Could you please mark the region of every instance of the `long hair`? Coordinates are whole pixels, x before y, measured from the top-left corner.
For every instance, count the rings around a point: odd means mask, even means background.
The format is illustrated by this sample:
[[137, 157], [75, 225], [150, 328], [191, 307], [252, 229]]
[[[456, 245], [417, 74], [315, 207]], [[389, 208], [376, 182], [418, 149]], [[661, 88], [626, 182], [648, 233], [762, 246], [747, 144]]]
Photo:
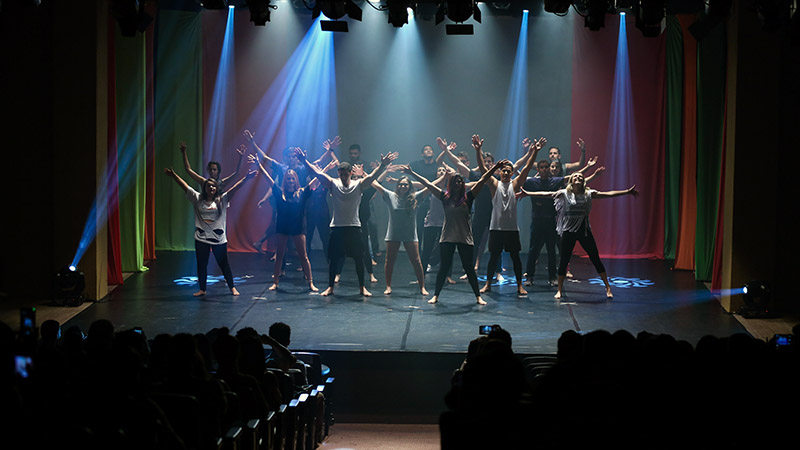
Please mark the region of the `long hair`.
[[[444, 197], [444, 202], [442, 203], [458, 206], [466, 202], [466, 189], [463, 178], [460, 174], [455, 174], [450, 179]], [[461, 181], [461, 187], [456, 189], [455, 183], [457, 179]]]
[[[566, 188], [567, 192], [575, 194], [583, 194], [585, 191], [585, 179], [580, 172], [576, 172], [567, 177], [568, 183]], [[580, 191], [576, 191], [576, 179], [580, 176], [584, 180], [581, 185]]]
[[[400, 204], [405, 206], [410, 215], [417, 206], [417, 200], [415, 194], [414, 196], [415, 191], [414, 187], [410, 180], [407, 176], [403, 176], [397, 180], [397, 183], [394, 191], [400, 200]], [[409, 187], [404, 197], [400, 197], [400, 194], [398, 192], [398, 186], [404, 179]]]
[[293, 197], [297, 195], [300, 191], [301, 185], [300, 187], [299, 177], [297, 173], [292, 169], [288, 169], [285, 173], [282, 180], [281, 186], [281, 190], [285, 198], [287, 193], [286, 188], [286, 184], [287, 180], [290, 176], [294, 176], [296, 180], [296, 190], [289, 194], [289, 197]]
[[[220, 182], [213, 178], [209, 178], [204, 181], [202, 186], [201, 199], [205, 201], [213, 201], [217, 204], [217, 208], [220, 209], [221, 207], [221, 197], [222, 193], [221, 191]], [[216, 192], [214, 198], [209, 198], [206, 187], [210, 184], [213, 184], [216, 188]]]

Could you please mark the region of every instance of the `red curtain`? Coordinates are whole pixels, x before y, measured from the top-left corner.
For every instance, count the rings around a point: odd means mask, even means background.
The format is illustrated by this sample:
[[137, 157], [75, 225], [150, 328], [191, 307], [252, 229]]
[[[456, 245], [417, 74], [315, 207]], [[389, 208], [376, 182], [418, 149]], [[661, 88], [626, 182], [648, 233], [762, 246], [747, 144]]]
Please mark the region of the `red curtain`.
[[[631, 112], [632, 121], [630, 154], [622, 155], [613, 148], [606, 148], [609, 141], [609, 114], [612, 106], [620, 20], [619, 15], [606, 15], [606, 27], [595, 33], [584, 27], [582, 20], [576, 20], [573, 55], [572, 142], [583, 138], [587, 146], [587, 157], [599, 156], [598, 164], [606, 167], [607, 171], [591, 183], [592, 187], [599, 190], [624, 189], [635, 183], [640, 193], [639, 198], [625, 197], [600, 200], [595, 203], [591, 216], [592, 227], [602, 257], [635, 258], [663, 258], [664, 226], [664, 178], [663, 163], [665, 155], [664, 119], [665, 91], [665, 37], [645, 38], [633, 25], [633, 17], [627, 20], [627, 47], [630, 64]], [[570, 161], [577, 161], [576, 150], [572, 150]]]

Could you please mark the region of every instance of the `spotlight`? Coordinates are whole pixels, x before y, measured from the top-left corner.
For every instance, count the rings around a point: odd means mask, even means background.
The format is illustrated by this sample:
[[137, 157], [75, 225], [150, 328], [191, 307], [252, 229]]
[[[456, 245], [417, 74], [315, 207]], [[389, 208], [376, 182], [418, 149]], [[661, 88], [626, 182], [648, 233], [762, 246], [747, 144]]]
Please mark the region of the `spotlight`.
[[[312, 18], [317, 18], [321, 12], [328, 18], [334, 21], [338, 20], [346, 15], [350, 18], [358, 21], [362, 21], [362, 10], [351, 0], [317, 0], [312, 13]], [[323, 31], [333, 31], [348, 32], [348, 25], [339, 25], [335, 24], [330, 21], [320, 21], [320, 26]]]
[[610, 0], [585, 0], [586, 15], [585, 16], [585, 27], [588, 27], [592, 31], [597, 31], [601, 28], [604, 28], [605, 22], [605, 16], [611, 7], [612, 6]]
[[481, 12], [477, 4], [474, 0], [449, 0], [442, 3], [436, 14], [436, 25], [442, 22], [445, 16], [457, 24], [448, 24], [446, 27], [446, 34], [473, 34], [473, 26], [470, 24], [462, 24], [471, 17], [480, 24], [481, 20]]
[[688, 29], [695, 39], [699, 41], [703, 40], [707, 34], [729, 14], [732, 4], [732, 0], [709, 0], [706, 12], [699, 17]]
[[742, 294], [744, 303], [739, 312], [743, 317], [750, 318], [768, 318], [777, 317], [774, 313], [770, 311], [771, 303], [771, 290], [769, 284], [763, 281], [755, 280], [749, 282], [742, 287]]
[[644, 37], [656, 37], [660, 35], [662, 30], [661, 24], [665, 16], [665, 0], [642, 0], [635, 6], [636, 20], [636, 27], [642, 32]]
[[572, 2], [569, 0], [544, 0], [544, 10], [547, 12], [553, 13], [557, 15], [566, 15]]
[[392, 24], [393, 27], [398, 28], [409, 22], [409, 16], [413, 16], [416, 5], [409, 0], [386, 0], [387, 8], [389, 12], [388, 17], [388, 23]]
[[111, 15], [116, 19], [119, 25], [122, 36], [127, 37], [134, 37], [137, 31], [144, 32], [153, 18], [144, 11], [144, 1], [130, 0], [112, 0], [110, 4]]
[[247, 0], [247, 5], [250, 11], [250, 21], [254, 23], [255, 26], [265, 26], [266, 22], [270, 22], [270, 9], [277, 9], [277, 6], [269, 4], [271, 0]]
[[55, 276], [54, 285], [54, 299], [66, 306], [77, 306], [84, 302], [83, 292], [85, 288], [85, 276], [83, 272], [79, 272], [74, 265], [70, 265], [61, 269]]

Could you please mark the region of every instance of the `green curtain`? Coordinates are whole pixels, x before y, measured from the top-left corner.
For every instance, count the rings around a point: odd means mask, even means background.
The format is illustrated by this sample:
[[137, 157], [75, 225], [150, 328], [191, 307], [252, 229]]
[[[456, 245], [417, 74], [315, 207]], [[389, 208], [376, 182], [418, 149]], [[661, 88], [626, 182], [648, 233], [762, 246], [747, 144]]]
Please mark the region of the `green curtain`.
[[118, 156], [119, 200], [121, 259], [123, 271], [146, 271], [144, 264], [144, 241], [146, 186], [146, 113], [145, 38], [141, 33], [133, 37], [123, 37], [116, 26], [115, 44], [116, 112]]
[[156, 168], [155, 193], [155, 220], [156, 228], [155, 245], [157, 250], [194, 250], [194, 213], [182, 190], [169, 178], [162, 174], [164, 168], [171, 167], [193, 187], [198, 188], [185, 174], [179, 147], [181, 140], [187, 143], [190, 162], [197, 172], [202, 172], [202, 27], [200, 14], [196, 12], [161, 10], [158, 14], [156, 27], [155, 60], [155, 164]]
[[683, 95], [683, 40], [681, 26], [678, 18], [671, 15], [667, 17], [666, 36], [666, 134], [665, 179], [665, 218], [664, 255], [665, 259], [675, 259], [676, 251], [679, 221], [681, 155]]
[[695, 242], [695, 276], [697, 280], [710, 281], [712, 276], [714, 251], [715, 248], [719, 201], [721, 164], [723, 139], [726, 79], [726, 28], [724, 20], [714, 28], [699, 42], [698, 53], [698, 88], [697, 174], [697, 216]]

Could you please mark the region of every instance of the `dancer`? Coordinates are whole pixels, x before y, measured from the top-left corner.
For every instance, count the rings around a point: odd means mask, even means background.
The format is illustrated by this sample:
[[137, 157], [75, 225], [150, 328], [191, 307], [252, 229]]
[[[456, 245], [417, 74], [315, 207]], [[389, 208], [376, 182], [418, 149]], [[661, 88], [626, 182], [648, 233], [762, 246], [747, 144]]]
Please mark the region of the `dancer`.
[[192, 295], [196, 297], [206, 295], [207, 269], [209, 254], [212, 250], [219, 267], [222, 271], [228, 287], [234, 296], [238, 296], [240, 292], [235, 288], [231, 269], [227, 256], [226, 217], [227, 205], [233, 195], [245, 181], [251, 179], [258, 173], [254, 169], [227, 190], [222, 193], [217, 181], [211, 178], [205, 180], [202, 187], [202, 193], [198, 192], [192, 188], [170, 168], [165, 168], [164, 173], [173, 179], [185, 192], [188, 200], [193, 204], [195, 215], [195, 244], [199, 290]]
[[335, 276], [339, 273], [346, 257], [350, 256], [355, 260], [357, 277], [359, 282], [360, 292], [363, 296], [371, 296], [364, 283], [363, 251], [360, 236], [360, 228], [361, 224], [358, 215], [358, 209], [362, 194], [362, 189], [366, 186], [370, 186], [379, 174], [383, 172], [390, 163], [398, 157], [396, 152], [381, 156], [381, 164], [365, 178], [360, 180], [351, 180], [352, 168], [349, 163], [343, 162], [339, 165], [339, 177], [335, 179], [329, 176], [313, 165], [307, 160], [304, 153], [298, 149], [297, 155], [303, 162], [329, 190], [333, 203], [333, 216], [331, 222], [331, 229], [329, 249], [330, 260], [329, 271], [329, 287], [320, 294], [326, 296], [334, 294]]
[[[531, 197], [531, 214], [530, 241], [526, 267], [526, 277], [525, 286], [532, 286], [534, 278], [537, 262], [543, 246], [547, 248], [548, 262], [548, 282], [551, 287], [557, 286], [556, 275], [557, 270], [555, 249], [558, 247], [559, 239], [556, 229], [556, 224], [554, 203], [551, 198]], [[566, 187], [566, 178], [552, 175], [554, 168], [560, 171], [561, 165], [544, 159], [537, 162], [537, 175], [526, 180], [522, 187], [528, 192], [554, 192]], [[605, 168], [601, 166], [585, 180], [587, 184], [596, 176], [603, 172]], [[582, 173], [597, 162], [597, 156], [589, 159], [586, 166], [578, 172]], [[567, 269], [567, 278], [572, 277]]]
[[[224, 190], [226, 185], [229, 180], [238, 178], [242, 163], [247, 152], [246, 146], [242, 144], [235, 150], [239, 155], [237, 166], [235, 172], [227, 177], [220, 179], [221, 171], [221, 166], [219, 162], [215, 161], [209, 161], [206, 167], [209, 177], [217, 181], [221, 189]], [[185, 142], [181, 142], [179, 146], [181, 152], [185, 170], [191, 179], [202, 185], [205, 182], [206, 178], [194, 172], [189, 161], [187, 153], [187, 146]], [[248, 163], [256, 163], [251, 155], [248, 155]]]
[[311, 196], [312, 190], [309, 184], [301, 188], [297, 173], [290, 168], [284, 173], [282, 185], [278, 186], [263, 165], [259, 161], [259, 167], [267, 182], [267, 189], [271, 191], [274, 199], [277, 212], [276, 229], [276, 255], [273, 274], [273, 283], [268, 290], [277, 290], [283, 267], [283, 262], [288, 240], [292, 240], [310, 290], [318, 293], [318, 289], [313, 282], [313, 276], [306, 250], [306, 237], [304, 233], [306, 203]]
[[[427, 188], [415, 192], [410, 180], [406, 175], [398, 180], [394, 191], [387, 190], [379, 183], [381, 177], [373, 183], [373, 187], [381, 193], [389, 209], [389, 222], [385, 240], [387, 250], [385, 264], [385, 270], [386, 288], [383, 294], [388, 295], [392, 293], [391, 285], [394, 266], [401, 242], [408, 255], [409, 260], [415, 273], [421, 294], [428, 295], [425, 285], [424, 271], [420, 260], [419, 247], [416, 225], [416, 211], [419, 197], [427, 193]], [[434, 184], [442, 180], [437, 179]]]
[[561, 174], [556, 176], [565, 176], [578, 169], [583, 166], [586, 160], [586, 145], [582, 138], [578, 138], [576, 143], [580, 150], [581, 154], [579, 161], [563, 163], [562, 160], [562, 156], [559, 147], [551, 147], [549, 150], [549, 158], [551, 162], [554, 162], [561, 166], [560, 170]]
[[638, 197], [638, 192], [633, 185], [627, 190], [601, 192], [586, 187], [584, 175], [580, 172], [576, 172], [568, 177], [567, 187], [554, 193], [521, 191], [522, 195], [540, 197], [553, 197], [557, 214], [557, 230], [561, 238], [560, 260], [558, 270], [558, 288], [555, 298], [560, 300], [563, 296], [563, 282], [566, 275], [566, 271], [575, 243], [579, 242], [586, 252], [605, 285], [607, 298], [613, 298], [605, 268], [599, 256], [599, 252], [589, 224], [589, 215], [593, 199], [610, 198], [629, 194]]
[[[514, 168], [509, 161], [500, 168], [500, 181], [492, 177], [487, 181], [492, 200], [492, 211], [489, 229], [489, 246], [490, 255], [487, 271], [486, 283], [480, 292], [490, 292], [493, 275], [498, 262], [504, 250], [510, 254], [517, 282], [517, 295], [527, 295], [523, 286], [522, 273], [522, 263], [519, 255], [521, 248], [517, 218], [517, 199], [515, 195], [525, 181], [538, 153], [547, 141], [543, 137], [535, 142], [531, 142], [526, 153], [526, 162], [519, 175], [512, 179]], [[473, 147], [480, 149], [485, 141], [477, 134], [472, 136]], [[479, 160], [481, 171], [487, 171], [483, 161]]]
[[408, 166], [403, 166], [403, 171], [423, 183], [433, 195], [441, 199], [444, 206], [445, 216], [440, 241], [441, 262], [436, 282], [435, 293], [428, 303], [433, 304], [437, 303], [439, 295], [442, 289], [453, 262], [454, 251], [458, 249], [463, 268], [467, 275], [478, 304], [485, 305], [486, 303], [481, 297], [476, 273], [474, 269], [472, 256], [474, 240], [472, 236], [470, 210], [475, 197], [487, 181], [501, 165], [508, 162], [503, 160], [490, 169], [477, 182], [466, 184], [462, 176], [458, 174], [453, 175], [447, 182], [447, 190], [443, 190], [415, 172]]

